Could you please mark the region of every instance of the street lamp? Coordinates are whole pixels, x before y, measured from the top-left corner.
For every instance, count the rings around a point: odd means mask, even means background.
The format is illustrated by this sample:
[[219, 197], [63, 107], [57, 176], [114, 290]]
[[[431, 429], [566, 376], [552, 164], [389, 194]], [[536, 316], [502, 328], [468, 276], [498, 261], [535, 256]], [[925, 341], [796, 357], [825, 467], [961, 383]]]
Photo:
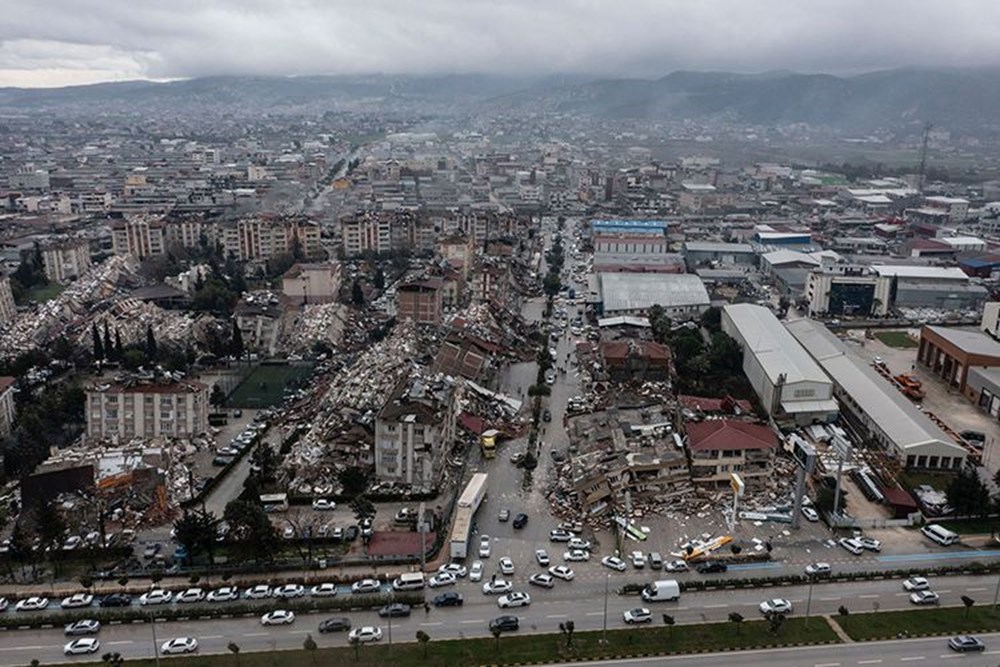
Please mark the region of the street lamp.
[[805, 616], [805, 627], [808, 628], [810, 612], [811, 608], [811, 602], [813, 586], [815, 578], [815, 573], [809, 575], [809, 581], [807, 599], [807, 604]]
[[607, 618], [608, 604], [609, 588], [610, 572], [606, 573], [604, 594], [603, 615], [602, 645], [607, 645]]
[[392, 641], [392, 606], [394, 598], [393, 590], [390, 587], [389, 596], [389, 602], [387, 618], [388, 618], [388, 652], [391, 657]]
[[160, 663], [159, 654], [159, 648], [155, 630], [155, 612], [150, 612], [150, 618], [152, 638], [154, 651], [155, 663], [156, 667], [159, 667]]

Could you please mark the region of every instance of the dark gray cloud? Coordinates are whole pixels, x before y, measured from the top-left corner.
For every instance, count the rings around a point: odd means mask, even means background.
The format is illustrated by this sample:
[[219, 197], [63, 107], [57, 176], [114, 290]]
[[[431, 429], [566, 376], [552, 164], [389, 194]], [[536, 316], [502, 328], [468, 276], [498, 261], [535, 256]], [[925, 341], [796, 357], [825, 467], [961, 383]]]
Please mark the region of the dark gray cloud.
[[48, 85], [132, 78], [179, 78], [220, 74], [268, 74], [494, 72], [528, 73], [575, 72], [622, 76], [658, 76], [677, 69], [756, 71], [779, 68], [807, 72], [848, 72], [908, 65], [1000, 65], [996, 36], [1000, 23], [1000, 3], [984, 0], [739, 0], [213, 0], [43, 0], [14, 0], [15, 7], [5, 7], [0, 25], [0, 85]]

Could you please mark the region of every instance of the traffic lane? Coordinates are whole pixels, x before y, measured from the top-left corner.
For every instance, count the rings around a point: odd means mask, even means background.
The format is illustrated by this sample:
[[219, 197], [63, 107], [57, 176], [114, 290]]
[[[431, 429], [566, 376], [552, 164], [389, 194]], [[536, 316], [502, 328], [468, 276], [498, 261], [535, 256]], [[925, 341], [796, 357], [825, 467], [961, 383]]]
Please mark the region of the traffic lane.
[[[988, 650], [983, 654], [959, 654], [949, 651], [946, 638], [939, 637], [880, 642], [796, 647], [761, 650], [755, 650], [615, 660], [553, 663], [550, 667], [582, 667], [594, 665], [609, 667], [630, 667], [634, 665], [689, 665], [711, 667], [722, 664], [744, 667], [836, 667], [908, 665], [912, 663], [933, 665], [960, 659], [956, 664], [971, 667], [995, 667], [1000, 650]], [[989, 648], [1000, 643], [1000, 634], [979, 635]]]

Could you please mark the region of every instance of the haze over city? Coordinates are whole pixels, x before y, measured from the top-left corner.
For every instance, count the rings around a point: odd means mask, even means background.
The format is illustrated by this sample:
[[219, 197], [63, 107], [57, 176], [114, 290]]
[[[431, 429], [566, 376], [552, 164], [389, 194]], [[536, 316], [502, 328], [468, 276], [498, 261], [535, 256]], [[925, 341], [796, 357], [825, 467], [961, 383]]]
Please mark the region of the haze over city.
[[1000, 66], [995, 37], [1000, 26], [1000, 5], [982, 0], [959, 0], [955, 2], [830, 0], [802, 3], [767, 0], [755, 2], [722, 1], [634, 0], [618, 3], [565, 0], [550, 1], [376, 0], [372, 2], [231, 0], [123, 3], [119, 0], [52, 0], [37, 2], [6, 2], [0, 27], [0, 86], [45, 87], [134, 79], [162, 80], [222, 75], [276, 75], [406, 73], [583, 74], [607, 77], [658, 77], [678, 69], [760, 72], [774, 69], [841, 74], [907, 66]]

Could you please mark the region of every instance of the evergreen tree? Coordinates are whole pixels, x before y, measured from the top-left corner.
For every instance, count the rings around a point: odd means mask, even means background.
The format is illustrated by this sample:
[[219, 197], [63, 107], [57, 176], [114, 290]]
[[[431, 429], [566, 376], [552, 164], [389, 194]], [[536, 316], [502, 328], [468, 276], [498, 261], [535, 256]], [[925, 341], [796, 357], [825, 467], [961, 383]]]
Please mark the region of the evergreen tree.
[[364, 304], [364, 295], [359, 281], [355, 280], [352, 286], [352, 302], [355, 306], [360, 307]]
[[236, 318], [232, 319], [232, 333], [230, 343], [230, 351], [233, 357], [240, 359], [243, 357], [245, 349], [241, 330], [238, 325]]
[[115, 358], [119, 360], [123, 357], [124, 353], [120, 330], [116, 327], [115, 334]]
[[147, 325], [145, 351], [147, 358], [152, 364], [157, 358], [157, 344], [151, 323]]
[[114, 357], [114, 348], [110, 333], [108, 321], [106, 318], [103, 324], [103, 347], [106, 358], [111, 359]]
[[92, 322], [92, 329], [93, 353], [95, 361], [102, 361], [105, 357], [105, 353], [102, 341], [96, 322]]

